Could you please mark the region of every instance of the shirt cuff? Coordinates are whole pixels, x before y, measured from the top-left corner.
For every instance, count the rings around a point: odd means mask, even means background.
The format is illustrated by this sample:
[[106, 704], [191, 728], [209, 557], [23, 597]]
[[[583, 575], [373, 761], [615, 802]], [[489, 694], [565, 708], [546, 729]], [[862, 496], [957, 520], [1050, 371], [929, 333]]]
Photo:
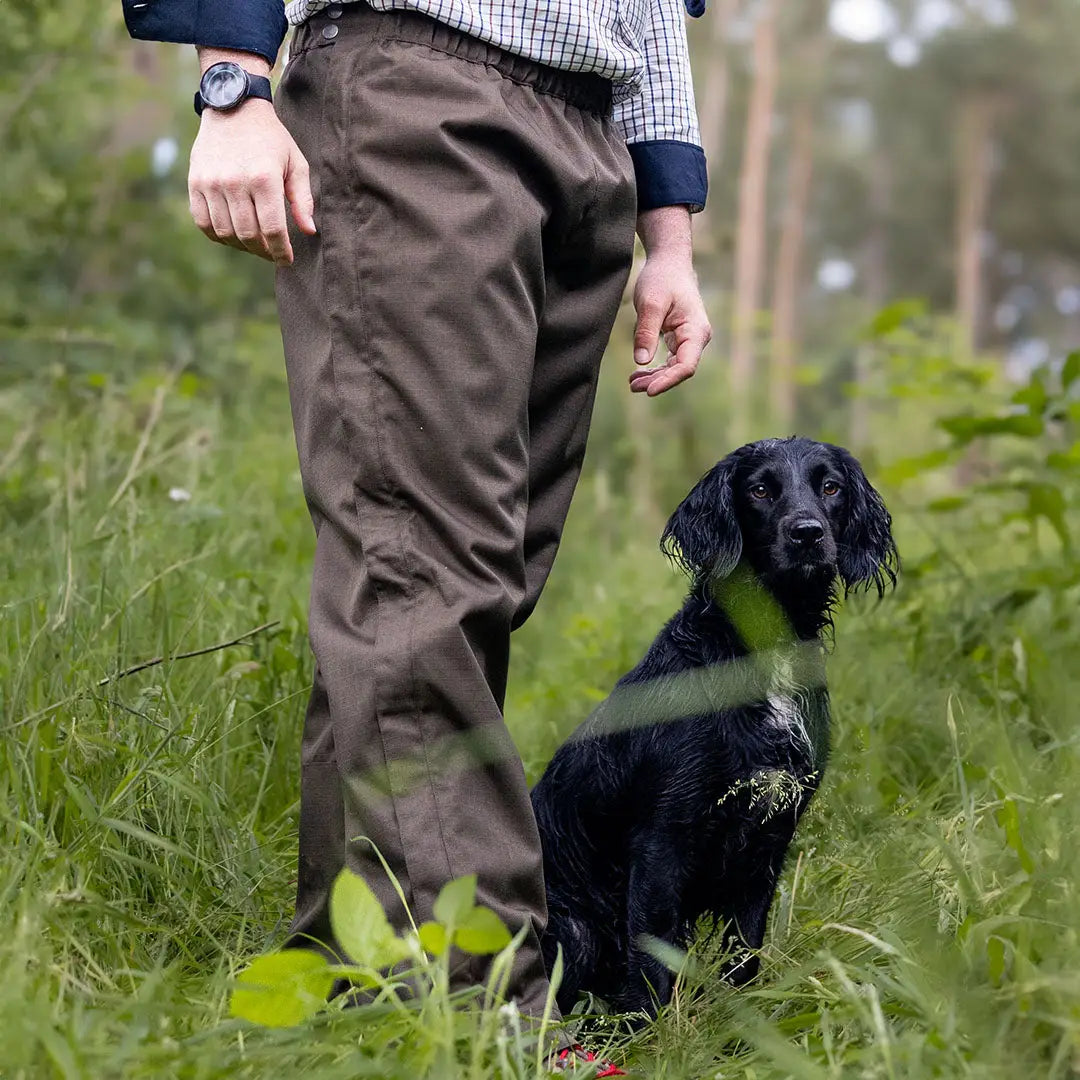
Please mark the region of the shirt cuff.
[[250, 52], [262, 56], [273, 67], [287, 26], [282, 0], [216, 0], [212, 4], [201, 0], [123, 0], [123, 10], [128, 31], [133, 38], [191, 44]]
[[704, 208], [707, 192], [707, 175], [705, 154], [701, 148], [693, 143], [665, 139], [629, 143], [628, 147], [636, 175], [639, 212], [665, 206], [686, 205], [693, 214]]

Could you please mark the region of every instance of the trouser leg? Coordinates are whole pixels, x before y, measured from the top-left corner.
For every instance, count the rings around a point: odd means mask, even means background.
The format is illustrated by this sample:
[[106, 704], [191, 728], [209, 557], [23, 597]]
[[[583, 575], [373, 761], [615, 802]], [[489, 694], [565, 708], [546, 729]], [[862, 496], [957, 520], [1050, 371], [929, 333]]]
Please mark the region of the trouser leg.
[[[480, 899], [515, 929], [529, 927], [510, 988], [526, 1013], [539, 1013], [547, 987], [536, 938], [545, 918], [540, 848], [522, 768], [501, 716], [511, 628], [529, 594], [527, 559], [532, 421], [540, 439], [561, 384], [570, 385], [568, 409], [588, 408], [599, 350], [577, 355], [588, 372], [536, 379], [548, 292], [561, 288], [545, 264], [576, 245], [565, 242], [601, 205], [619, 210], [619, 224], [603, 231], [612, 250], [575, 270], [584, 295], [594, 275], [612, 280], [600, 291], [618, 295], [629, 259], [632, 218], [624, 150], [598, 168], [583, 118], [563, 102], [547, 100], [483, 64], [380, 32], [370, 18], [371, 32], [343, 32], [333, 49], [314, 49], [289, 64], [278, 105], [313, 168], [320, 235], [295, 240], [297, 264], [279, 275], [279, 299], [302, 475], [318, 530], [310, 633], [319, 669], [306, 734], [297, 933], [325, 934], [325, 891], [338, 866], [348, 865], [369, 879], [399, 927], [405, 918], [362, 837], [373, 839], [399, 879], [416, 920], [428, 918], [440, 886], [452, 877], [477, 873]], [[542, 470], [536, 491], [563, 489], [581, 461], [578, 451]], [[544, 515], [543, 548], [557, 541], [554, 502]], [[594, 299], [593, 321], [609, 324], [615, 308]]]
[[513, 621], [516, 629], [533, 611], [554, 562], [570, 503], [581, 471], [600, 366], [624, 290], [632, 257], [634, 206], [632, 163], [620, 137], [605, 123], [589, 133], [598, 175], [597, 202], [572, 235], [549, 242], [545, 255], [545, 304], [540, 322], [529, 402], [529, 500], [524, 545], [526, 580], [525, 595]]

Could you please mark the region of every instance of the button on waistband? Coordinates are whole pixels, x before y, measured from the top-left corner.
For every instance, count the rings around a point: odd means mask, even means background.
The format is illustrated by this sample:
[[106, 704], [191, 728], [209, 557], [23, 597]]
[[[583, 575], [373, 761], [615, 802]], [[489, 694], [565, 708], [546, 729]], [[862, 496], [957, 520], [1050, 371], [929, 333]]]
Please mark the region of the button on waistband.
[[323, 37], [329, 40], [335, 38], [339, 32], [339, 27], [334, 24], [330, 24], [323, 27], [321, 32]]
[[336, 19], [340, 17], [342, 13], [341, 7], [337, 6], [332, 6], [326, 9], [326, 16], [332, 19]]

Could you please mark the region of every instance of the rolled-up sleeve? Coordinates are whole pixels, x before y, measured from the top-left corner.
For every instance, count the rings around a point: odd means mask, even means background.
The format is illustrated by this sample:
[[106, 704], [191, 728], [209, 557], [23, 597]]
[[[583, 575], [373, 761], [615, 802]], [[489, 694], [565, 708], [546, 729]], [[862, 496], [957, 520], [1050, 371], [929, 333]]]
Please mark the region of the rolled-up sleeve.
[[[644, 47], [646, 67], [639, 93], [616, 100], [615, 120], [624, 134], [634, 165], [637, 180], [639, 211], [670, 205], [687, 205], [693, 213], [704, 208], [707, 191], [706, 161], [701, 142], [692, 82], [683, 11], [683, 0], [649, 0]], [[698, 14], [701, 6], [695, 3], [691, 10]]]
[[287, 28], [283, 3], [278, 0], [142, 0], [123, 0], [123, 9], [127, 28], [133, 38], [183, 43], [239, 50], [260, 55], [273, 65]]

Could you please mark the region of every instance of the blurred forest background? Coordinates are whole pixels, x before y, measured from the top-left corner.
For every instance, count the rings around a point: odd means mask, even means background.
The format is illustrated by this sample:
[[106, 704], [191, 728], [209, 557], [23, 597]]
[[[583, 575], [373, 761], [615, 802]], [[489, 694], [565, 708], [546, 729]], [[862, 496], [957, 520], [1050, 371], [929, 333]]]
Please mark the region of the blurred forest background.
[[[683, 1077], [1080, 1077], [1080, 889], [1077, 878], [1078, 511], [1080, 452], [1080, 6], [1071, 0], [715, 0], [689, 30], [712, 194], [696, 224], [697, 264], [715, 334], [695, 381], [653, 402], [627, 393], [633, 312], [624, 304], [606, 363], [586, 471], [549, 591], [517, 639], [507, 715], [533, 778], [556, 745], [633, 662], [678, 601], [682, 585], [654, 549], [664, 518], [705, 468], [746, 438], [795, 432], [843, 443], [861, 457], [892, 508], [906, 569], [898, 593], [877, 606], [853, 600], [841, 615], [829, 677], [835, 699], [834, 760], [791, 858], [771, 921], [762, 980], [735, 994], [717, 983], [707, 945], [689, 982], [699, 989], [634, 1041], [615, 1041], [648, 1076]], [[346, 1013], [299, 1032], [259, 1033], [227, 1019], [228, 978], [252, 955], [281, 941], [294, 871], [299, 728], [311, 672], [304, 631], [311, 538], [296, 468], [268, 265], [207, 242], [189, 221], [185, 180], [197, 67], [192, 49], [130, 42], [116, 2], [1, 0], [0, 94], [0, 734], [0, 1077], [261, 1076], [292, 1066], [319, 1076], [415, 1076], [462, 1053], [453, 1033], [356, 1024]], [[526, 1075], [492, 1063], [497, 1043], [473, 1038], [473, 1075]], [[175, 657], [259, 630], [238, 646], [179, 661]]]

